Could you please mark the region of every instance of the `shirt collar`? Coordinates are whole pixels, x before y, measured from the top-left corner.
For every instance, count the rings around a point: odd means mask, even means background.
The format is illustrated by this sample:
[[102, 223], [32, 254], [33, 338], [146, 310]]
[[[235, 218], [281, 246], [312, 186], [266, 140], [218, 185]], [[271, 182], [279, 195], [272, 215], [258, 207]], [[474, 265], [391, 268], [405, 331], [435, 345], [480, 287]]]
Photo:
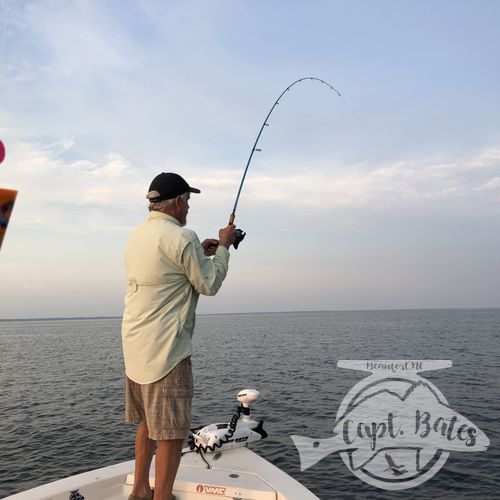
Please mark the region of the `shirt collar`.
[[182, 227], [180, 222], [178, 220], [171, 216], [162, 212], [152, 210], [149, 215], [149, 220], [156, 219], [163, 219], [173, 223], [178, 226]]

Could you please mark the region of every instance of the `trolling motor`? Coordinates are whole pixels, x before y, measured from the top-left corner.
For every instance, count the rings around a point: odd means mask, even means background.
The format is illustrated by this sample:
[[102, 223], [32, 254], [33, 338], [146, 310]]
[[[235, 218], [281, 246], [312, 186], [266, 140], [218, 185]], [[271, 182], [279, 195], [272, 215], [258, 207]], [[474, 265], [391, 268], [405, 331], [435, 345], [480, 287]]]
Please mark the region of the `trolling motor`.
[[250, 408], [252, 403], [259, 398], [260, 392], [254, 389], [244, 389], [239, 392], [236, 399], [241, 403], [236, 414], [231, 419], [228, 423], [214, 423], [199, 429], [192, 429], [190, 448], [198, 452], [214, 452], [217, 448], [222, 449], [228, 449], [247, 445], [247, 443], [258, 441], [267, 437], [267, 433], [263, 430], [263, 421], [255, 421], [251, 416]]

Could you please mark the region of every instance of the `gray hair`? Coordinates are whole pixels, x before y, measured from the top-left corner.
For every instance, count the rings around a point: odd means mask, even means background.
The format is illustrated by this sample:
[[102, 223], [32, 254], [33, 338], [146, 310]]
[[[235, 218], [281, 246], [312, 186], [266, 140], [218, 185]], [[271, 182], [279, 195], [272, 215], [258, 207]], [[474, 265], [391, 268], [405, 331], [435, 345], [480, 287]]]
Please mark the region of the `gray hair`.
[[[170, 207], [174, 202], [175, 198], [165, 200], [157, 201], [151, 201], [161, 196], [159, 192], [155, 191], [151, 191], [145, 196], [150, 202], [148, 207], [149, 211], [158, 211], [162, 212], [170, 208]], [[189, 193], [186, 192], [180, 195], [186, 202]]]

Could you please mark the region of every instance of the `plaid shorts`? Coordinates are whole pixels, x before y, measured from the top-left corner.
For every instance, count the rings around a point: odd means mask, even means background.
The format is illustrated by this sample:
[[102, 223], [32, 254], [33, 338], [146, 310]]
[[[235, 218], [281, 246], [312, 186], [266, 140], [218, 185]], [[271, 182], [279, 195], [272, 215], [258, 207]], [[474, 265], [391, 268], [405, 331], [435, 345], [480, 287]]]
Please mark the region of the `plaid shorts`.
[[163, 378], [150, 384], [139, 384], [126, 377], [125, 421], [139, 423], [145, 420], [147, 425], [150, 439], [159, 440], [186, 439], [190, 430], [191, 418], [191, 404], [193, 393], [193, 383], [191, 357], [184, 359], [179, 363]]

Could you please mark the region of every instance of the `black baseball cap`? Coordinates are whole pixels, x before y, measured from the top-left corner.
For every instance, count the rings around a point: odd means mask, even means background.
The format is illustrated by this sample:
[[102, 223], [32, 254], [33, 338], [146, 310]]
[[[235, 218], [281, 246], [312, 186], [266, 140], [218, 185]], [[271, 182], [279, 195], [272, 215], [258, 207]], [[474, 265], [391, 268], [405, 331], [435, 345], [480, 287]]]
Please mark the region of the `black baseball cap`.
[[181, 176], [175, 173], [161, 173], [154, 178], [149, 188], [148, 194], [154, 191], [158, 192], [160, 196], [148, 196], [148, 200], [156, 202], [175, 198], [187, 192], [198, 193], [202, 192], [199, 189], [191, 187], [188, 184]]

